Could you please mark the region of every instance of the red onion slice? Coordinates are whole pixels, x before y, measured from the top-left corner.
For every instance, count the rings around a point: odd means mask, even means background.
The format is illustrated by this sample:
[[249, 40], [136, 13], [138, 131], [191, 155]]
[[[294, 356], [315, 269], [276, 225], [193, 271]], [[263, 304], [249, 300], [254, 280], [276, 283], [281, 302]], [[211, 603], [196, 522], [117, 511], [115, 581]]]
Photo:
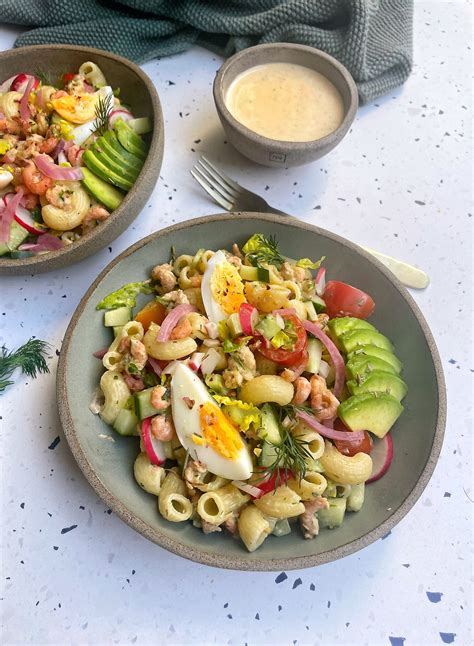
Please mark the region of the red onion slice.
[[32, 88], [35, 81], [35, 77], [30, 77], [23, 95], [20, 101], [20, 115], [21, 119], [25, 121], [29, 120], [30, 116], [30, 110], [28, 104], [29, 96]]
[[20, 245], [18, 249], [22, 251], [30, 251], [34, 253], [38, 253], [57, 250], [62, 248], [64, 245], [63, 241], [56, 237], [50, 234], [46, 233], [40, 237], [37, 243], [28, 243]]
[[283, 309], [278, 309], [271, 312], [275, 315], [280, 314], [281, 316], [285, 316], [292, 315], [298, 316], [296, 310], [293, 308], [287, 308]]
[[8, 242], [10, 235], [10, 227], [15, 215], [16, 208], [18, 207], [23, 196], [23, 188], [20, 187], [18, 191], [11, 200], [5, 200], [4, 198], [5, 207], [0, 214], [0, 242]]
[[316, 294], [321, 297], [323, 296], [325, 288], [326, 282], [326, 268], [320, 267], [318, 271], [316, 276], [315, 283]]
[[242, 481], [238, 481], [234, 480], [231, 484], [245, 493], [249, 495], [253, 498], [260, 498], [265, 493], [261, 489]]
[[159, 466], [163, 464], [166, 460], [163, 444], [162, 442], [154, 438], [151, 433], [151, 418], [149, 417], [142, 421], [140, 430], [144, 448], [150, 460], [151, 464]]
[[61, 167], [55, 164], [51, 158], [45, 154], [39, 154], [34, 159], [35, 164], [40, 171], [45, 175], [55, 180], [74, 181], [83, 179], [83, 173], [81, 168], [77, 167]]
[[0, 86], [0, 94], [7, 93], [11, 88], [12, 83], [17, 77], [17, 75], [16, 75], [9, 78], [2, 82]]
[[25, 73], [21, 73], [15, 77], [11, 83], [10, 90], [21, 93], [24, 92], [29, 82], [32, 84], [32, 89], [36, 89], [39, 84], [39, 79], [31, 75]]
[[172, 331], [179, 321], [185, 314], [197, 311], [196, 307], [190, 304], [180, 304], [170, 311], [170, 312], [163, 321], [156, 339], [159, 342], [164, 342], [168, 340]]
[[336, 374], [334, 389], [333, 390], [335, 397], [339, 398], [341, 394], [345, 381], [345, 366], [344, 361], [339, 351], [333, 342], [315, 323], [305, 320], [302, 323], [304, 328], [323, 343], [327, 349], [333, 362]]
[[162, 373], [162, 369], [157, 360], [151, 357], [148, 357], [148, 362], [154, 373], [159, 377], [160, 377]]
[[383, 438], [374, 442], [370, 455], [373, 462], [373, 467], [371, 477], [365, 482], [368, 484], [377, 481], [388, 471], [394, 456], [393, 441], [390, 434], [386, 434]]
[[[46, 228], [35, 222], [32, 217], [30, 211], [21, 205], [21, 201], [25, 198], [22, 197], [14, 212], [14, 219], [24, 228], [30, 233], [34, 235], [42, 235], [46, 233]], [[8, 193], [3, 198], [6, 205], [11, 202], [15, 195], [14, 193]]]
[[364, 431], [338, 431], [328, 427], [321, 423], [313, 416], [301, 410], [297, 410], [295, 415], [299, 418], [308, 426], [317, 431], [322, 436], [333, 440], [358, 441], [364, 438]]
[[102, 360], [105, 355], [108, 351], [108, 348], [104, 348], [100, 350], [94, 352], [92, 356], [100, 360]]

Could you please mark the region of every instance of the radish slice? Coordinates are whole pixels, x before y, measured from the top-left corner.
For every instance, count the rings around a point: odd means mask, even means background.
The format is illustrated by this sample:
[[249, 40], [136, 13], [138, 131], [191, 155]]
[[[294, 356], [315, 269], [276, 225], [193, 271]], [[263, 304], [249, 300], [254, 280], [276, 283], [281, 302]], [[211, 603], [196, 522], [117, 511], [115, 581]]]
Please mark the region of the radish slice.
[[180, 304], [170, 311], [170, 312], [163, 321], [156, 339], [159, 342], [164, 342], [168, 340], [172, 331], [179, 321], [185, 314], [197, 311], [196, 307], [190, 304]]
[[275, 315], [275, 316], [279, 314], [279, 315], [283, 316], [294, 315], [298, 316], [296, 310], [293, 308], [284, 308], [286, 309], [281, 309], [275, 310], [271, 313]]
[[335, 397], [339, 398], [341, 394], [345, 381], [345, 366], [344, 361], [339, 351], [331, 339], [322, 331], [318, 325], [309, 321], [305, 320], [301, 322], [304, 328], [323, 343], [327, 349], [331, 357], [336, 372], [334, 390]]
[[39, 79], [31, 75], [22, 73], [13, 78], [10, 88], [10, 90], [18, 92], [24, 92], [28, 86], [29, 83], [31, 83], [30, 91], [36, 89], [39, 84]]
[[55, 164], [51, 158], [45, 154], [39, 154], [34, 158], [34, 162], [38, 169], [45, 175], [55, 180], [60, 180], [71, 181], [83, 179], [83, 173], [81, 168], [77, 167], [61, 167]]
[[197, 352], [196, 352], [192, 354], [188, 363], [189, 368], [195, 372], [197, 372], [201, 366], [203, 360], [205, 356], [205, 353]]
[[149, 417], [142, 421], [140, 430], [144, 448], [150, 460], [151, 464], [159, 466], [163, 464], [166, 460], [166, 458], [163, 443], [155, 438], [151, 433], [151, 418]]
[[157, 360], [151, 357], [148, 357], [148, 362], [155, 374], [159, 377], [160, 377], [162, 373], [162, 369]]
[[218, 338], [218, 326], [213, 322], [209, 321], [204, 324], [204, 326], [208, 335], [209, 339], [214, 340]]
[[254, 334], [254, 330], [258, 322], [259, 318], [258, 310], [252, 305], [248, 303], [241, 303], [239, 311], [239, 317], [243, 332], [245, 336], [251, 336]]
[[[39, 224], [34, 221], [32, 217], [30, 212], [20, 204], [18, 204], [14, 212], [14, 219], [24, 228], [30, 233], [37, 235], [42, 235], [46, 233], [46, 229]], [[9, 193], [2, 198], [7, 206], [14, 198], [15, 194]]]
[[182, 362], [177, 360], [174, 360], [169, 362], [163, 370], [162, 373], [166, 375], [169, 374], [169, 375], [173, 375], [175, 370]]
[[11, 88], [12, 82], [18, 77], [15, 75], [5, 80], [0, 86], [0, 94], [7, 93]]
[[371, 477], [365, 482], [368, 484], [376, 481], [383, 477], [390, 467], [394, 454], [393, 445], [393, 441], [390, 434], [387, 434], [381, 439], [374, 441], [370, 455], [373, 462], [373, 467]]
[[127, 110], [123, 109], [119, 109], [110, 111], [109, 120], [109, 126], [112, 127], [117, 120], [121, 118], [124, 121], [130, 121], [134, 119], [133, 115]]
[[312, 428], [326, 438], [335, 440], [354, 441], [361, 440], [364, 436], [364, 431], [338, 431], [328, 427], [321, 423], [313, 416], [301, 410], [297, 410], [295, 415], [299, 418], [308, 426]]
[[129, 126], [139, 135], [146, 134], [152, 131], [152, 125], [151, 120], [147, 117], [140, 118], [136, 118], [129, 120]]
[[6, 206], [0, 213], [0, 242], [6, 242], [9, 240], [11, 223], [13, 221], [16, 209], [20, 202], [23, 196], [23, 188], [20, 188], [14, 197], [8, 202], [4, 200]]
[[326, 284], [326, 268], [320, 267], [317, 273], [315, 281], [315, 287], [317, 295], [321, 297], [323, 296]]
[[241, 481], [234, 480], [231, 484], [245, 493], [249, 495], [253, 498], [260, 498], [265, 493], [257, 487]]
[[28, 121], [30, 117], [30, 111], [28, 103], [29, 97], [35, 80], [34, 77], [30, 77], [23, 95], [20, 101], [20, 116], [23, 121]]

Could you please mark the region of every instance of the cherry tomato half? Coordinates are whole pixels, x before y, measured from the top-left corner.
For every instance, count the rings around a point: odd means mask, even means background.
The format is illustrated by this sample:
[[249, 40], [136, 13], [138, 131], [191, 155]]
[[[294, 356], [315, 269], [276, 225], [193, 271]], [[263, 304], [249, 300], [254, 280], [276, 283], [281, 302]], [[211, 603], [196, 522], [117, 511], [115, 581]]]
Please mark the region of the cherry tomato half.
[[[259, 481], [253, 484], [263, 493], [259, 495], [262, 495], [274, 491], [277, 479], [277, 471], [267, 480]], [[278, 469], [279, 484], [286, 486], [287, 480], [295, 478], [294, 477], [293, 473], [290, 469], [285, 472], [285, 469], [280, 468], [282, 469]]]
[[64, 73], [62, 79], [63, 79], [63, 83], [66, 84], [73, 80], [76, 74], [74, 73]]
[[[368, 431], [364, 431], [364, 437], [360, 440], [355, 441], [343, 440], [334, 440], [335, 445], [339, 452], [347, 456], [353, 456], [358, 453], [362, 452], [370, 455], [373, 443]], [[339, 418], [334, 421], [334, 429], [341, 431], [348, 431], [348, 430]]]
[[326, 285], [323, 298], [326, 304], [326, 313], [332, 318], [346, 316], [350, 316], [362, 319], [368, 318], [374, 310], [375, 304], [372, 298], [364, 292], [343, 282], [331, 280]]
[[282, 348], [275, 348], [269, 343], [268, 344], [263, 343], [259, 350], [262, 355], [271, 360], [284, 366], [292, 366], [303, 360], [303, 352], [305, 352], [307, 344], [307, 334], [298, 317], [292, 314], [286, 314], [282, 317], [287, 321], [291, 322], [297, 337], [293, 350], [286, 350]]

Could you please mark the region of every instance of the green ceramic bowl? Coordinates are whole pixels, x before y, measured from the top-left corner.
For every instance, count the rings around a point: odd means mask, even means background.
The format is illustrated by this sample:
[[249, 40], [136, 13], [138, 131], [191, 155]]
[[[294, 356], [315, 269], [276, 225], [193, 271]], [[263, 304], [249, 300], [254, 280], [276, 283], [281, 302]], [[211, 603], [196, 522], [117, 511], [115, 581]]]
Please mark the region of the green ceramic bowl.
[[[441, 447], [445, 424], [446, 404], [444, 380], [438, 352], [427, 324], [412, 298], [387, 269], [355, 245], [336, 235], [304, 223], [284, 220], [279, 216], [243, 213], [218, 215], [197, 219], [165, 229], [148, 237], [132, 246], [113, 261], [99, 276], [82, 299], [70, 323], [63, 344], [58, 368], [57, 389], [60, 417], [70, 447], [81, 469], [100, 497], [127, 523], [146, 537], [174, 553], [208, 565], [242, 570], [277, 570], [307, 567], [338, 559], [364, 547], [383, 536], [409, 511], [424, 489], [434, 469]], [[404, 367], [403, 377], [410, 388], [404, 403], [406, 408], [392, 431], [395, 455], [391, 468], [383, 478], [367, 487], [365, 506], [359, 513], [348, 514], [341, 528], [322, 531], [315, 540], [304, 540], [297, 527], [290, 535], [281, 538], [269, 537], [259, 550], [249, 555], [241, 543], [223, 534], [205, 535], [189, 523], [173, 524], [161, 518], [156, 507], [156, 498], [144, 492], [133, 480], [133, 465], [138, 449], [137, 438], [121, 438], [89, 411], [88, 407], [103, 370], [101, 362], [92, 357], [91, 353], [110, 344], [110, 333], [102, 324], [103, 313], [96, 311], [95, 306], [104, 296], [128, 282], [145, 279], [155, 264], [168, 261], [170, 247], [174, 245], [178, 254], [193, 253], [200, 247], [214, 249], [229, 248], [232, 242], [242, 243], [254, 232], [275, 235], [287, 256], [317, 258], [324, 254], [330, 278], [345, 280], [370, 293], [376, 302], [376, 310], [371, 320], [394, 344]], [[101, 435], [114, 435], [114, 442], [105, 440]]]
[[151, 117], [153, 124], [148, 155], [144, 165], [137, 179], [121, 204], [106, 220], [76, 242], [59, 250], [23, 259], [13, 259], [0, 256], [0, 275], [32, 274], [49, 271], [70, 265], [81, 260], [107, 246], [126, 229], [142, 210], [153, 190], [158, 179], [162, 163], [164, 142], [164, 124], [160, 102], [153, 84], [146, 74], [135, 64], [122, 57], [97, 49], [85, 47], [62, 45], [43, 45], [9, 50], [0, 54], [1, 79], [5, 79], [20, 72], [35, 74], [39, 68], [53, 78], [58, 78], [67, 72], [78, 69], [81, 64], [89, 60], [96, 63], [103, 71], [112, 88], [120, 88], [122, 101], [126, 102], [136, 117]]

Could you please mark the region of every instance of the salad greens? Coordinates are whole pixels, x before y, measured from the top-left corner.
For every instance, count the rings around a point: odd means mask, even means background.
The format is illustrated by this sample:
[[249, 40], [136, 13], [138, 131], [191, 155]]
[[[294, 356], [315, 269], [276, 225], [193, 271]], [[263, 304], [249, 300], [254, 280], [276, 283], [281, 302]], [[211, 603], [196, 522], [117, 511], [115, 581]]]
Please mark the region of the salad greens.
[[106, 309], [106, 310], [115, 309], [122, 307], [129, 307], [131, 308], [136, 306], [136, 298], [140, 293], [145, 294], [151, 294], [154, 290], [149, 279], [142, 282], [134, 282], [126, 284], [119, 289], [106, 296], [96, 307], [97, 310]]

